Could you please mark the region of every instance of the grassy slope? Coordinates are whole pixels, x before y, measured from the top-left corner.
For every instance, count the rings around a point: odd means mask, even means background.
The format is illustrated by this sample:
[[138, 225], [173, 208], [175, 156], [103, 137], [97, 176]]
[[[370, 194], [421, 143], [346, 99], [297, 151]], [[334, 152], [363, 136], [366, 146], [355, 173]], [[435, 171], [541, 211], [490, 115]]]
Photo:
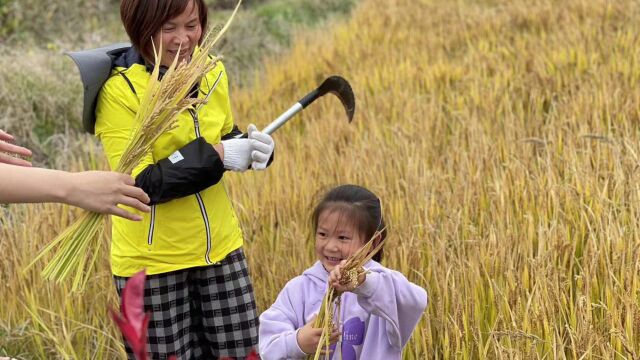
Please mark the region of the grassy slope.
[[[364, 0], [348, 23], [329, 26], [295, 40], [290, 54], [268, 61], [253, 86], [235, 93], [234, 104], [239, 125], [244, 126], [251, 120], [263, 125], [329, 74], [345, 74], [357, 93], [358, 107], [355, 123], [348, 125], [336, 99], [322, 99], [276, 134], [278, 159], [266, 173], [230, 174], [226, 179], [245, 233], [260, 308], [268, 306], [286, 281], [313, 262], [307, 219], [317, 190], [349, 181], [370, 187], [383, 198], [390, 228], [386, 265], [399, 270], [429, 291], [431, 304], [407, 348], [405, 359], [634, 358], [640, 350], [638, 294], [638, 129], [640, 89], [638, 3], [633, 1], [524, 1]], [[20, 272], [34, 252], [69, 220], [57, 205], [14, 206], [11, 216], [2, 218], [0, 251], [7, 257], [0, 267], [0, 281], [8, 286], [0, 312], [12, 355], [77, 351], [82, 357], [110, 358], [118, 347], [113, 328], [105, 318], [105, 306], [115, 301], [105, 261], [86, 296], [67, 296], [62, 288], [43, 283], [35, 272]]]

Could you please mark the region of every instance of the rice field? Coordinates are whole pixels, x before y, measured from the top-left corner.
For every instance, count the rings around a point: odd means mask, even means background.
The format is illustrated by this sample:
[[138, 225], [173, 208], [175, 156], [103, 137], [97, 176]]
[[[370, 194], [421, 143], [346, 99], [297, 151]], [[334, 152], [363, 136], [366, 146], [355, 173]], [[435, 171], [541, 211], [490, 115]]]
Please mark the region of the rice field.
[[[330, 75], [340, 74], [349, 80], [356, 93], [357, 109], [353, 124], [348, 124], [339, 101], [330, 97], [319, 100], [275, 134], [276, 160], [267, 172], [226, 174], [226, 183], [245, 234], [246, 246], [260, 310], [269, 306], [285, 283], [314, 262], [309, 217], [319, 192], [339, 183], [356, 183], [372, 189], [384, 201], [389, 234], [384, 263], [427, 289], [431, 301], [404, 354], [404, 359], [639, 359], [640, 353], [640, 182], [640, 3], [630, 0], [361, 0], [348, 19], [327, 23], [320, 29], [299, 34], [286, 54], [267, 59], [249, 87], [235, 88], [232, 97], [236, 121], [243, 129], [251, 121], [263, 126]], [[34, 256], [79, 213], [65, 206], [47, 204], [3, 207], [0, 222], [0, 354], [27, 359], [112, 359], [124, 356], [117, 334], [106, 309], [117, 302], [108, 267], [108, 242], [103, 240], [98, 271], [83, 294], [69, 294], [70, 284], [51, 284], [41, 279], [38, 270], [22, 271]], [[103, 168], [107, 165], [94, 140], [78, 136], [65, 158], [65, 169]]]

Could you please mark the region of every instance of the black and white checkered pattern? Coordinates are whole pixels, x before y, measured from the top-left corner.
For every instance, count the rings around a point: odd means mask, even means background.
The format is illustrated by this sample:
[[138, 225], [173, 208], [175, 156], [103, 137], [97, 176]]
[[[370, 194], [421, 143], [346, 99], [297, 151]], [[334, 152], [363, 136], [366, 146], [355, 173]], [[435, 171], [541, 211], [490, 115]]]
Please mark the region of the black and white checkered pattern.
[[[245, 256], [241, 248], [229, 254], [220, 264], [204, 267], [192, 268], [164, 274], [146, 276], [144, 310], [151, 313], [148, 334], [149, 353], [152, 359], [164, 359], [173, 354], [180, 360], [205, 359], [215, 359], [222, 357], [243, 358], [248, 355], [258, 342], [258, 315]], [[119, 295], [128, 278], [114, 276]], [[134, 359], [133, 354], [127, 345], [128, 359]]]

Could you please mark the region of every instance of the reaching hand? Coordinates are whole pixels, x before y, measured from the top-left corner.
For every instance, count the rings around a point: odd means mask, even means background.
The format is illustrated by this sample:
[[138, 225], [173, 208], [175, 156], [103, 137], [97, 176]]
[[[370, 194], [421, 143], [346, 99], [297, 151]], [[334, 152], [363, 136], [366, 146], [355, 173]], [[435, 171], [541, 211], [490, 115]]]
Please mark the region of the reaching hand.
[[347, 261], [343, 259], [340, 263], [333, 268], [329, 275], [328, 283], [332, 287], [340, 294], [347, 291], [352, 291], [362, 284], [366, 278], [366, 274], [364, 273], [359, 276], [356, 281], [352, 281], [342, 274], [344, 265]]
[[258, 131], [255, 125], [250, 124], [248, 128], [248, 137], [251, 141], [252, 149], [251, 155], [252, 163], [252, 168], [255, 170], [262, 170], [266, 169], [269, 160], [273, 152], [275, 145], [273, 138], [268, 134]]
[[[322, 334], [322, 328], [314, 328], [314, 323], [318, 315], [315, 315], [308, 323], [298, 330], [296, 337], [298, 345], [303, 352], [309, 355], [311, 354], [315, 354], [316, 350]], [[332, 333], [330, 337], [330, 343], [332, 344], [337, 342], [340, 336], [338, 329], [334, 328]]]
[[126, 219], [139, 221], [143, 218], [140, 215], [134, 214], [118, 207], [118, 204], [129, 206], [144, 212], [149, 212], [150, 208], [147, 204], [150, 200], [146, 193], [140, 188], [135, 187], [135, 181], [131, 176], [115, 172], [97, 171], [85, 171], [87, 172], [72, 173], [69, 180], [70, 184], [69, 190], [64, 197], [64, 202], [71, 205], [80, 207], [91, 211], [119, 216]]
[[0, 131], [0, 163], [3, 163], [21, 166], [31, 166], [31, 162], [15, 157], [16, 156], [23, 156], [30, 157], [33, 153], [28, 149], [9, 143], [15, 140], [13, 136], [1, 130]]

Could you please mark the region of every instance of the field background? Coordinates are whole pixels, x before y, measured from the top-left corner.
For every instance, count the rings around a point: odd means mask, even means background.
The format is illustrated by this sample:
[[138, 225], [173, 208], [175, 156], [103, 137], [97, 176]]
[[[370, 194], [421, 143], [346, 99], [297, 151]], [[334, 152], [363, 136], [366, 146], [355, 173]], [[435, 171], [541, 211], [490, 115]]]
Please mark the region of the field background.
[[[355, 183], [369, 187], [382, 198], [390, 230], [385, 263], [427, 289], [431, 302], [405, 353], [404, 359], [640, 359], [640, 186], [640, 24], [640, 2], [629, 0], [426, 0], [284, 1], [248, 2], [220, 52], [227, 55], [226, 64], [233, 69], [232, 101], [240, 128], [251, 122], [265, 124], [327, 76], [338, 73], [349, 79], [357, 95], [355, 123], [347, 124], [338, 101], [329, 97], [319, 101], [276, 134], [277, 159], [267, 172], [228, 175], [226, 181], [247, 238], [246, 246], [260, 308], [268, 307], [286, 281], [314, 262], [308, 218], [318, 192], [336, 184]], [[0, 110], [0, 127], [20, 136], [20, 142], [34, 148], [38, 164], [72, 170], [105, 167], [105, 162], [96, 141], [80, 131], [80, 78], [61, 52], [123, 39], [117, 20], [116, 1], [47, 2], [46, 12], [37, 0], [0, 1]], [[69, 294], [66, 286], [42, 282], [37, 271], [22, 272], [29, 260], [78, 213], [62, 205], [4, 206], [0, 224], [0, 353], [20, 358], [112, 359], [121, 356], [121, 347], [105, 308], [117, 302], [108, 269], [107, 241], [100, 250], [106, 256], [85, 294]], [[212, 4], [224, 19], [226, 3]]]

